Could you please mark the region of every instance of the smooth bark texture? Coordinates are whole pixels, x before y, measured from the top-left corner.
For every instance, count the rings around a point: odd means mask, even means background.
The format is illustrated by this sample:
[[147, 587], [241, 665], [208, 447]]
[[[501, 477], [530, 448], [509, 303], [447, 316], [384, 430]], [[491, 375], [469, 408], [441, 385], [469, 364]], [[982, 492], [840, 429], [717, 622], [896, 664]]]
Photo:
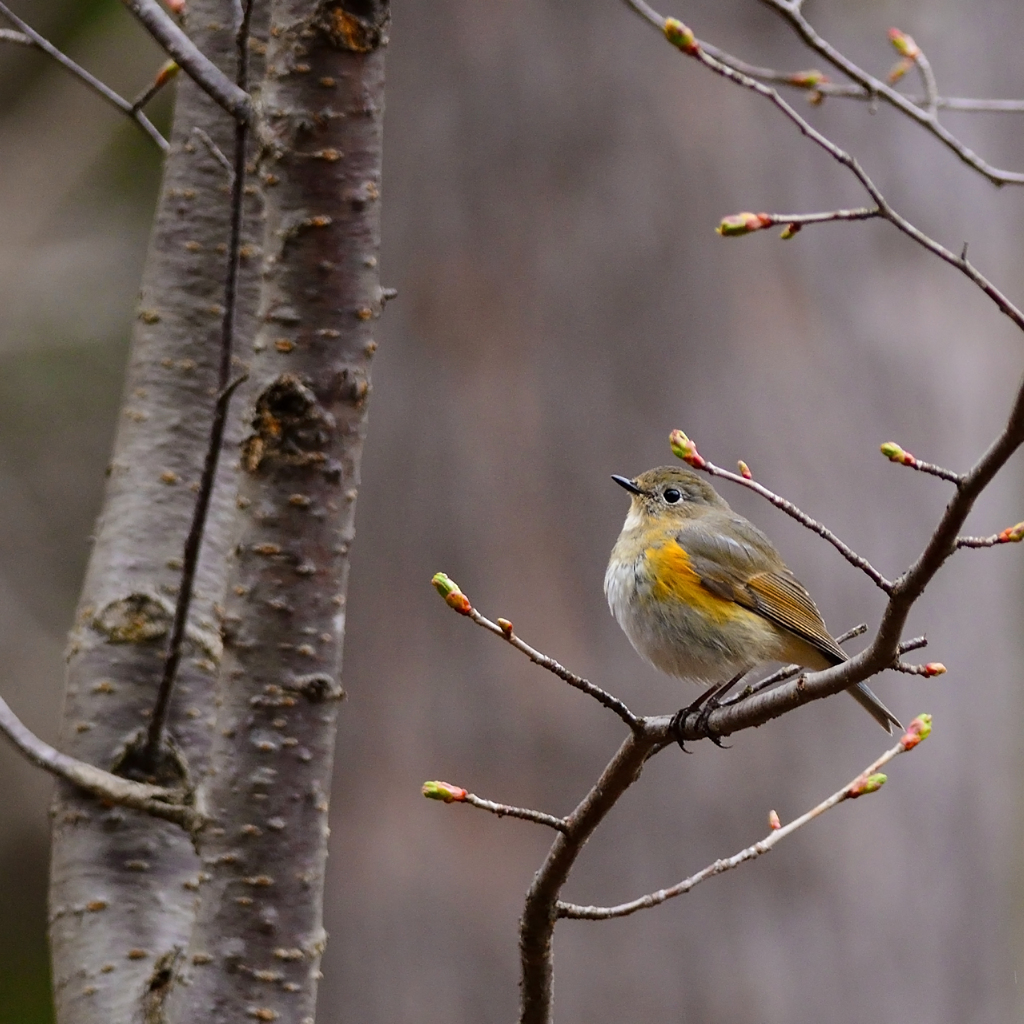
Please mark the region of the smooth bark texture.
[[261, 180], [266, 191], [267, 215], [261, 321], [250, 369], [256, 400], [243, 450], [240, 487], [241, 538], [229, 570], [217, 719], [209, 777], [201, 784], [201, 801], [212, 821], [198, 838], [204, 871], [196, 928], [163, 1010], [169, 1022], [312, 1021], [325, 935], [322, 916], [328, 802], [335, 735], [347, 576], [367, 403], [373, 327], [382, 305], [378, 268], [384, 49], [388, 20], [387, 4], [318, 5], [304, 0], [284, 0], [273, 5], [263, 109]]
[[[71, 640], [60, 747], [68, 754], [103, 768], [114, 768], [145, 724], [155, 697], [180, 575], [182, 547], [195, 500], [215, 396], [229, 215], [227, 174], [194, 132], [198, 127], [229, 153], [235, 127], [224, 112], [183, 76], [176, 109], [172, 143], [143, 282], [120, 421], [103, 510]], [[188, 835], [176, 826], [130, 810], [107, 806], [62, 783], [54, 805], [51, 893], [51, 939], [58, 1020], [63, 1024], [112, 1023], [134, 1020], [157, 1001], [169, 975], [167, 967], [187, 941], [192, 918], [199, 864]], [[233, 528], [234, 471], [228, 459], [213, 500], [196, 586], [188, 644], [171, 710], [169, 734], [180, 753], [180, 771], [170, 762], [154, 781], [172, 786], [192, 781], [203, 770], [210, 746], [213, 682], [222, 647], [213, 609], [223, 594], [224, 560]], [[189, 6], [188, 29], [207, 55], [233, 74], [234, 38], [227, 0], [194, 0]], [[242, 262], [238, 331], [251, 337], [255, 305], [256, 250], [250, 245]], [[246, 236], [252, 238], [259, 213], [256, 196], [249, 198]]]

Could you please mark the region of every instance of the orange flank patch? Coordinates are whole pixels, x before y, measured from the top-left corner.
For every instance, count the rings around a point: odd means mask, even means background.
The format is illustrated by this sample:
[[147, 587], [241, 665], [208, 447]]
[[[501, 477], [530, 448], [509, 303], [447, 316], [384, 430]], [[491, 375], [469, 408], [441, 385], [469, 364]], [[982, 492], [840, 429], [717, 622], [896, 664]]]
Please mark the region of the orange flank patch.
[[655, 601], [679, 602], [720, 622], [735, 618], [740, 608], [735, 602], [718, 597], [703, 586], [698, 575], [692, 568], [688, 554], [676, 541], [672, 540], [660, 546], [647, 548], [645, 554], [649, 570], [653, 578], [652, 597]]

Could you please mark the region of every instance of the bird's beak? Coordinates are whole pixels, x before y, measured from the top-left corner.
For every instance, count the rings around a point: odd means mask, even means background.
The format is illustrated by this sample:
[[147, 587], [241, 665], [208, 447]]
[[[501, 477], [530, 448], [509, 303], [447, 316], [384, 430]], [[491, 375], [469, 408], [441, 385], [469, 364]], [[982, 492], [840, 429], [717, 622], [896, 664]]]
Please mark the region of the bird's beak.
[[613, 474], [611, 479], [632, 494], [636, 495], [640, 495], [644, 493], [632, 480], [623, 476]]

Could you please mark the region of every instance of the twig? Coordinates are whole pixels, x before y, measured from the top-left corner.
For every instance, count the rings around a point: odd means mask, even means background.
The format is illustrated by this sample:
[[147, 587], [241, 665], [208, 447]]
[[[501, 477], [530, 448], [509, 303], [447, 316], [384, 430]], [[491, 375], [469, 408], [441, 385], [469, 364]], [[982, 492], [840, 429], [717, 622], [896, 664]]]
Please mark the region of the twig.
[[[182, 572], [167, 653], [152, 715], [148, 724], [143, 755], [144, 764], [156, 765], [181, 656], [200, 553], [226, 427], [228, 409], [232, 395], [248, 376], [243, 375], [229, 384], [237, 307], [237, 294], [245, 184], [245, 170], [248, 129], [247, 120], [239, 119], [235, 121], [234, 162], [232, 169], [228, 262], [225, 281], [218, 379], [219, 395], [215, 405], [200, 483], [189, 531], [184, 546]], [[236, 39], [237, 62], [236, 79], [238, 88], [244, 93], [248, 84], [248, 43], [253, 0], [246, 0]]]
[[965, 536], [956, 538], [956, 549], [967, 548], [986, 548], [1008, 543], [1017, 543], [1024, 539], [1024, 521], [1005, 529], [998, 534], [985, 537], [979, 537]]
[[[891, 441], [882, 443], [880, 450], [890, 461], [942, 479], [959, 486], [963, 479], [962, 475], [937, 465], [919, 460], [896, 443]], [[962, 258], [966, 260], [966, 253], [967, 245], [965, 242]]]
[[627, 916], [640, 910], [650, 908], [691, 891], [694, 887], [707, 879], [733, 869], [768, 852], [784, 839], [838, 804], [876, 790], [885, 782], [886, 777], [876, 775], [879, 769], [899, 755], [913, 749], [930, 731], [930, 716], [924, 715], [914, 720], [900, 742], [888, 750], [852, 781], [812, 809], [788, 824], [775, 829], [761, 841], [728, 858], [718, 860], [673, 886], [646, 895], [625, 903], [610, 907], [584, 906], [558, 901], [556, 907], [559, 918], [583, 920], [605, 920]]
[[131, 104], [132, 111], [137, 112], [147, 105], [157, 94], [165, 86], [174, 79], [179, 69], [177, 63], [173, 61], [167, 61], [158, 71], [152, 83], [141, 92]]
[[[720, 736], [764, 723], [799, 705], [848, 688], [892, 666], [899, 650], [900, 636], [912, 607], [949, 556], [956, 550], [957, 535], [980, 494], [1024, 441], [1024, 385], [1022, 381], [1005, 427], [967, 474], [945, 510], [928, 542], [914, 564], [894, 582], [874, 640], [869, 646], [839, 666], [806, 675], [735, 705], [716, 709], [708, 717], [707, 728]], [[702, 736], [688, 730], [682, 738], [696, 740]]]
[[940, 662], [932, 662], [920, 665], [910, 664], [897, 659], [892, 666], [893, 670], [906, 674], [917, 675], [927, 678], [929, 678], [947, 673], [946, 667]]
[[174, 823], [191, 832], [197, 830], [204, 818], [196, 809], [184, 803], [184, 793], [123, 778], [61, 753], [37, 737], [20, 721], [6, 702], [0, 697], [0, 730], [31, 763], [105, 801], [132, 808]]
[[[863, 88], [873, 98], [882, 99], [925, 128], [956, 154], [964, 162], [995, 184], [1024, 184], [1024, 174], [996, 168], [981, 158], [949, 131], [925, 109], [884, 82], [867, 73], [824, 40], [803, 16], [799, 5], [782, 0], [759, 0], [766, 6], [780, 14], [794, 29], [805, 44]], [[624, 0], [632, 6], [634, 0]]]
[[[714, 58], [742, 73], [763, 81], [802, 91], [812, 96], [833, 97], [869, 102], [875, 101], [877, 96], [868, 89], [858, 84], [832, 82], [820, 71], [816, 69], [792, 72], [754, 65], [710, 43], [702, 42], [702, 47]], [[935, 109], [973, 113], [1024, 113], [1024, 99], [986, 99], [938, 96], [935, 100]], [[927, 96], [910, 94], [904, 97], [915, 106], [922, 107], [927, 103]]]
[[623, 702], [587, 680], [571, 672], [559, 663], [528, 645], [516, 635], [509, 620], [500, 618], [494, 623], [477, 611], [466, 596], [445, 573], [437, 573], [431, 581], [449, 606], [493, 634], [500, 637], [529, 658], [534, 663], [548, 670], [573, 687], [585, 693], [613, 712], [633, 731], [642, 730], [645, 721], [633, 714]]
[[179, 586], [168, 646], [153, 711], [147, 726], [145, 742], [142, 751], [143, 764], [156, 765], [183, 649], [188, 617], [209, 506], [212, 495], [230, 400], [235, 391], [248, 377], [242, 375], [221, 392], [217, 399], [200, 483], [189, 531], [185, 543], [182, 562], [182, 574]]
[[141, 111], [133, 109], [132, 104], [63, 53], [10, 10], [4, 3], [0, 2], [0, 14], [19, 29], [18, 33], [0, 29], [0, 40], [33, 46], [46, 54], [113, 106], [126, 115], [144, 131], [163, 153], [169, 150], [169, 143]]
[[[764, 678], [746, 687], [734, 696], [720, 702], [724, 706], [734, 704], [773, 685], [784, 681], [805, 670], [805, 667], [795, 664], [789, 664], [781, 667]], [[867, 624], [859, 624], [835, 638], [837, 643], [841, 645], [856, 637], [864, 634], [868, 628]]]
[[756, 492], [778, 508], [827, 541], [851, 564], [862, 571], [885, 593], [890, 594], [894, 584], [887, 579], [866, 560], [855, 552], [832, 531], [805, 513], [791, 502], [758, 483], [751, 477], [726, 470], [711, 463], [699, 454], [694, 443], [680, 430], [674, 430], [669, 437], [673, 453], [694, 468], [741, 485]]
[[252, 115], [252, 102], [246, 91], [235, 83], [208, 58], [198, 48], [155, 0], [122, 0], [125, 6], [132, 12], [183, 70], [217, 103], [234, 118], [239, 121], [248, 121]]
[[923, 106], [926, 113], [933, 121], [937, 116], [939, 96], [937, 83], [931, 65], [923, 51], [919, 49], [914, 59], [920, 73], [925, 93]]
[[228, 159], [205, 130], [197, 126], [192, 129], [193, 134], [199, 139], [212, 156], [226, 171], [229, 175], [234, 176], [234, 166]]
[[843, 221], [859, 221], [882, 217], [882, 211], [877, 207], [866, 207], [804, 214], [741, 213], [724, 218], [716, 229], [718, 233], [726, 237], [740, 236], [773, 226], [786, 225], [782, 237], [787, 238], [792, 237], [803, 225]]
[[463, 788], [439, 781], [429, 781], [423, 784], [422, 793], [428, 798], [450, 803], [457, 802], [467, 804], [494, 814], [499, 817], [511, 817], [544, 825], [564, 834], [568, 828], [565, 819], [527, 808], [523, 808], [487, 800], [469, 792]]
[[[685, 30], [682, 42], [670, 39], [673, 44], [717, 74], [769, 100], [809, 139], [825, 151], [854, 175], [881, 211], [881, 216], [918, 244], [962, 272], [994, 302], [999, 310], [1011, 319], [1020, 329], [1024, 330], [1024, 314], [1012, 302], [969, 262], [964, 252], [958, 255], [932, 239], [894, 210], [857, 160], [818, 131], [773, 89], [721, 63], [708, 55], [703, 47], [681, 23], [669, 21], [673, 34]], [[761, 0], [774, 6], [780, 0]], [[636, 0], [624, 0], [628, 5], [633, 6]], [[1019, 183], [1024, 181], [1024, 175], [1019, 175]], [[1009, 178], [999, 179], [1009, 183]]]

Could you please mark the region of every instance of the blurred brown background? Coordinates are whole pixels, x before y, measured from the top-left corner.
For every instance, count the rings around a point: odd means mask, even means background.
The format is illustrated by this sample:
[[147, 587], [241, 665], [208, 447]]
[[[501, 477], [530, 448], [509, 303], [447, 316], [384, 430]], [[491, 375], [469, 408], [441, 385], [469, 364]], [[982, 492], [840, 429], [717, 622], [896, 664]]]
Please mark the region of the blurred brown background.
[[[820, 518], [891, 576], [914, 558], [949, 494], [946, 485], [885, 463], [876, 446], [891, 437], [923, 457], [964, 469], [998, 430], [1021, 370], [1022, 337], [966, 282], [883, 224], [821, 226], [784, 245], [771, 233], [731, 242], [711, 231], [722, 215], [744, 209], [798, 212], [863, 203], [855, 184], [767, 106], [686, 62], [618, 2], [399, 0], [393, 13], [385, 169], [385, 282], [401, 291], [382, 321], [350, 599], [345, 678], [348, 691], [337, 766], [322, 1022], [489, 1023], [515, 1019], [519, 905], [550, 838], [539, 828], [423, 801], [420, 782], [440, 777], [500, 800], [566, 813], [594, 778], [623, 735], [617, 720], [446, 609], [428, 585], [433, 571], [447, 570], [487, 614], [509, 616], [525, 639], [649, 713], [671, 712], [694, 695], [641, 663], [606, 612], [602, 572], [627, 504], [608, 477], [668, 462], [667, 432], [681, 426], [721, 465], [745, 458], [760, 479]], [[663, 908], [610, 924], [564, 922], [556, 931], [557, 1020], [751, 1022], [1003, 1022], [1024, 1010], [1021, 935], [1021, 551], [963, 552], [940, 575], [911, 620], [950, 673], [933, 681], [890, 675], [875, 687], [900, 716], [932, 711], [937, 731], [922, 750], [894, 765], [883, 793], [835, 812], [761, 860]], [[38, 55], [6, 44], [0, 51], [0, 644], [3, 694], [32, 727], [52, 739], [61, 693], [61, 651], [101, 494], [133, 301], [159, 168], [142, 135]], [[844, 697], [735, 738], [731, 751], [664, 752], [587, 848], [565, 895], [583, 902], [616, 902], [664, 885], [762, 836], [770, 807], [789, 820], [844, 783], [885, 747], [882, 733]], [[1018, 231], [1024, 192], [989, 187], [931, 139], [887, 110], [830, 101], [811, 118], [858, 156], [898, 209], [953, 249], [968, 238], [974, 263], [1020, 300], [1024, 253]], [[810, 3], [806, 13], [833, 42], [878, 74], [895, 61], [883, 33], [892, 24], [912, 33], [930, 56], [944, 94], [1024, 96], [1024, 11], [1015, 1]], [[47, 1021], [43, 935], [48, 783], [0, 745], [0, 1023]], [[160, 62], [154, 48], [114, 1], [22, 0], [15, 9], [129, 97]], [[728, 500], [771, 533], [836, 630], [879, 616], [879, 593], [826, 545], [750, 494], [722, 486]], [[795, 69], [817, 65], [754, 0], [673, 6], [699, 35], [754, 61]], [[998, 165], [1024, 167], [1024, 118], [946, 114], [946, 122]], [[1020, 456], [976, 509], [971, 532], [988, 534], [1024, 517]]]

